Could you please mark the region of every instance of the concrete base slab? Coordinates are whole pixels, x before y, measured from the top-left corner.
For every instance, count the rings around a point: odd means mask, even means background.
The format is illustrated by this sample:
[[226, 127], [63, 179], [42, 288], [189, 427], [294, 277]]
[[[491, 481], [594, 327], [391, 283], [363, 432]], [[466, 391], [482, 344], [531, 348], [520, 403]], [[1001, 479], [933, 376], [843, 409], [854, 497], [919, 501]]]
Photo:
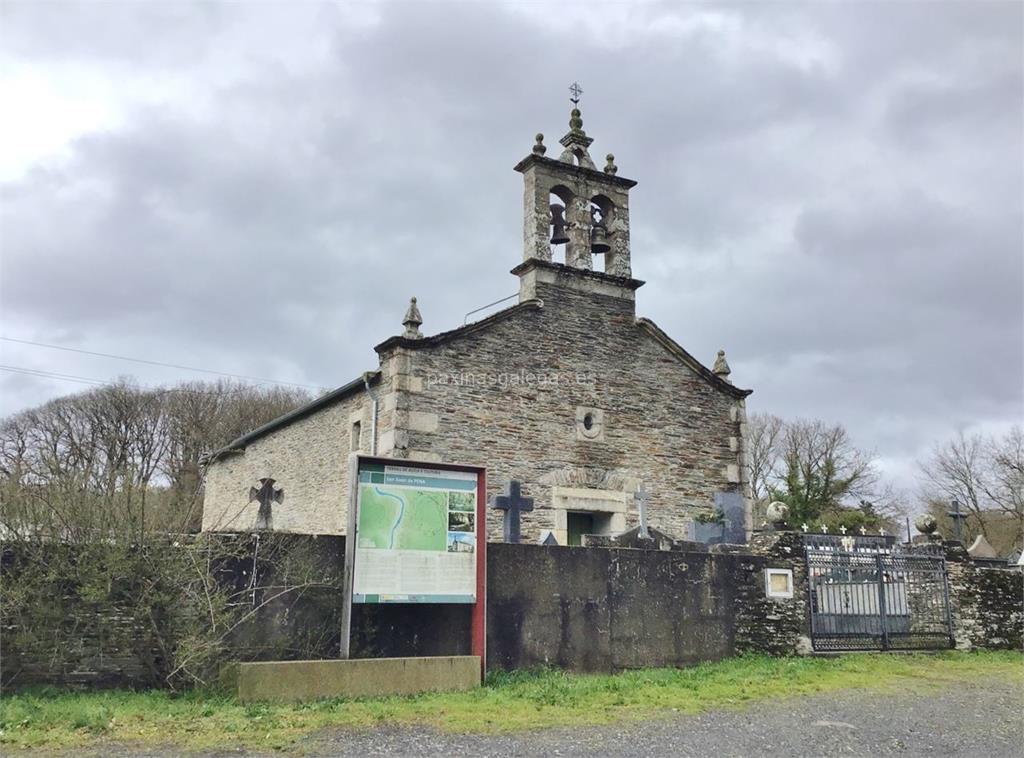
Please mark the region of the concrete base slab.
[[431, 691], [464, 691], [480, 686], [481, 662], [479, 656], [439, 656], [433, 657], [333, 660], [283, 661], [229, 664], [222, 673], [222, 683], [242, 702], [264, 701], [285, 702], [341, 697], [367, 697], [414, 694]]

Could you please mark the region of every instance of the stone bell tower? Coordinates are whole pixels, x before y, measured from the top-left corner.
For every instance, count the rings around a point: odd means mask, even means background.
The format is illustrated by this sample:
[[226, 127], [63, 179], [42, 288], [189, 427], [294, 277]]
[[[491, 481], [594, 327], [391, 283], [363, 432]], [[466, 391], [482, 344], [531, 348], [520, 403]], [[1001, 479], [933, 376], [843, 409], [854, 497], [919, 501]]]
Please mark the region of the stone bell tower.
[[593, 272], [593, 278], [617, 282], [631, 294], [642, 283], [632, 279], [630, 255], [630, 238], [628, 192], [637, 182], [618, 176], [613, 154], [607, 154], [605, 167], [599, 171], [587, 151], [594, 140], [585, 133], [578, 103], [578, 88], [574, 90], [569, 132], [560, 140], [563, 150], [557, 159], [547, 157], [542, 134], [538, 134], [531, 154], [517, 164], [514, 169], [524, 175], [524, 262], [512, 271], [522, 276], [539, 268], [564, 268], [553, 261], [553, 248], [565, 245], [565, 267], [582, 272]]

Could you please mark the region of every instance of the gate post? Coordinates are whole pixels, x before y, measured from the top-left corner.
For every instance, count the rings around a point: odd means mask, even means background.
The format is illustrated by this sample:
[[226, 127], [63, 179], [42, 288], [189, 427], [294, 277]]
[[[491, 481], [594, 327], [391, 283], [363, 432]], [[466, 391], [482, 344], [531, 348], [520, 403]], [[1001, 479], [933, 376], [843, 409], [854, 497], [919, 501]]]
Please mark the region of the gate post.
[[882, 650], [889, 650], [888, 627], [888, 621], [885, 592], [885, 581], [884, 577], [882, 555], [879, 553], [875, 555], [878, 580], [879, 604], [879, 614], [882, 637]]
[[954, 629], [948, 578], [948, 571], [945, 560], [942, 558], [941, 567], [941, 573], [943, 585], [943, 591], [945, 603], [946, 617], [946, 622], [949, 640], [949, 649], [956, 649], [956, 639]]

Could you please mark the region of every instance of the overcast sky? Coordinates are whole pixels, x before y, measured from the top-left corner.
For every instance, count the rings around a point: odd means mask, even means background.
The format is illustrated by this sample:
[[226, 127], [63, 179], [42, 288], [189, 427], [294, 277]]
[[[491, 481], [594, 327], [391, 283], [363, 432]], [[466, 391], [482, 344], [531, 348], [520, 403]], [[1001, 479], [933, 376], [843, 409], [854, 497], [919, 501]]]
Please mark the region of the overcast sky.
[[[595, 158], [614, 151], [621, 175], [638, 181], [631, 200], [633, 275], [648, 282], [638, 293], [638, 309], [710, 366], [719, 347], [727, 349], [735, 383], [755, 390], [749, 409], [845, 423], [899, 486], [913, 486], [915, 457], [956, 430], [1000, 430], [1024, 416], [1022, 2], [733, 4], [625, 3], [237, 3], [229, 4], [3, 2], [0, 30], [0, 179], [2, 183], [2, 334], [9, 337], [324, 387], [336, 387], [377, 364], [372, 345], [397, 332], [409, 295], [418, 295], [428, 334], [458, 326], [467, 311], [517, 291], [509, 269], [521, 260], [521, 177], [511, 170], [542, 130], [552, 146], [568, 127], [568, 84], [580, 81], [584, 122]], [[126, 374], [148, 385], [203, 375], [0, 341], [0, 364], [103, 380]], [[87, 385], [0, 371], [0, 415]]]

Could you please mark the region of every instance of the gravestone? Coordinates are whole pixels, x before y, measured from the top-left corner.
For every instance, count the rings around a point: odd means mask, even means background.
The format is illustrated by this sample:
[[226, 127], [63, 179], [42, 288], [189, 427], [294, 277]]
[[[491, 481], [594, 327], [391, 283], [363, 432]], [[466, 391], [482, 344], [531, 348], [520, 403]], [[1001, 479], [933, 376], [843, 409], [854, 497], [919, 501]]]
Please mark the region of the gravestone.
[[639, 518], [639, 536], [643, 539], [650, 539], [647, 520], [647, 505], [649, 500], [649, 496], [642, 482], [633, 496], [638, 508]]
[[724, 528], [721, 540], [726, 543], [737, 544], [746, 544], [746, 532], [745, 519], [746, 515], [745, 500], [740, 492], [717, 492], [714, 497], [716, 510], [723, 514], [724, 522]]

